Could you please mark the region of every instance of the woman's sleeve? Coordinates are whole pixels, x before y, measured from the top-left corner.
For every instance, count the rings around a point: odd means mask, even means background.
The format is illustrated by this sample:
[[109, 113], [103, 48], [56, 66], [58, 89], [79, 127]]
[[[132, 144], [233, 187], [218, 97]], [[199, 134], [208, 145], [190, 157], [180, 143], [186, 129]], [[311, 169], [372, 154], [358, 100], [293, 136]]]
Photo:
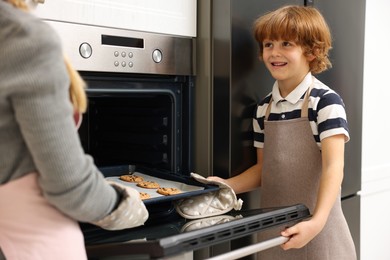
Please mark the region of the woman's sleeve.
[[73, 118], [73, 110], [69, 98], [69, 81], [64, 62], [59, 40], [52, 28], [38, 20], [14, 31], [13, 35], [15, 39], [10, 47], [9, 67], [15, 75], [8, 83], [12, 89], [11, 100], [13, 109], [25, 143], [32, 157], [37, 170], [40, 175], [39, 182], [46, 198], [54, 205], [66, 214], [80, 221], [95, 221], [103, 218], [111, 212], [116, 204], [118, 196], [117, 192], [107, 183], [102, 175], [95, 166], [91, 157], [85, 154], [81, 146]]

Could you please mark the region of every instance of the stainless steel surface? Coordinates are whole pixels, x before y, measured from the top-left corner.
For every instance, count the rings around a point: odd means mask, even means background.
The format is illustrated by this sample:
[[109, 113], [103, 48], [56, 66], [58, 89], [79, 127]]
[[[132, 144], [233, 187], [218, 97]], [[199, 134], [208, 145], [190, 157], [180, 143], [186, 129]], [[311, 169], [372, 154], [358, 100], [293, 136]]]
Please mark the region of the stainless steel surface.
[[[112, 72], [131, 73], [161, 74], [172, 75], [195, 75], [195, 50], [194, 46], [195, 42], [195, 38], [185, 37], [177, 37], [160, 34], [109, 28], [54, 21], [47, 21], [57, 32], [61, 36], [66, 55], [70, 58], [74, 67], [80, 71]], [[121, 43], [102, 43], [102, 35], [110, 37], [113, 36], [120, 39]], [[132, 44], [133, 40], [137, 44]]]
[[344, 178], [342, 188], [342, 205], [345, 216], [352, 234], [357, 252], [358, 259], [360, 259], [360, 196], [357, 195], [361, 188], [361, 160], [362, 138], [362, 117], [363, 95], [364, 43], [365, 25], [365, 4], [366, 0], [346, 0], [342, 1], [334, 0], [315, 0], [314, 4], [324, 15], [331, 29], [333, 38], [333, 48], [330, 53], [333, 68], [319, 75], [318, 78], [326, 84], [338, 92], [342, 97], [346, 106], [347, 117], [349, 125], [351, 140], [345, 145], [345, 159]]
[[244, 257], [273, 247], [281, 245], [289, 240], [288, 238], [282, 236], [264, 241], [248, 246], [239, 249], [214, 257], [209, 258], [209, 260], [232, 260]]
[[313, 3], [324, 15], [331, 29], [333, 40], [333, 48], [330, 53], [330, 58], [333, 66], [332, 69], [318, 75], [319, 79], [339, 93], [342, 97], [346, 106], [347, 117], [350, 130], [351, 141], [346, 144], [345, 157], [345, 173], [342, 192], [342, 197], [349, 196], [358, 192], [361, 188], [361, 159], [362, 115], [363, 93], [364, 38], [365, 28], [365, 0], [346, 0], [342, 1], [334, 0], [318, 0]]
[[354, 241], [355, 245], [357, 251], [358, 259], [360, 258], [360, 226], [361, 218], [360, 214], [361, 208], [361, 204], [360, 206], [361, 200], [360, 195], [356, 195], [356, 196], [345, 197], [342, 201], [342, 208]]
[[[260, 1], [252, 0], [244, 1], [207, 0], [198, 2], [197, 63], [195, 121], [195, 157], [194, 164], [196, 172], [225, 177], [231, 176], [239, 173], [255, 162], [255, 152], [250, 135], [253, 111], [256, 102], [268, 93], [273, 81], [262, 64], [257, 58], [257, 44], [253, 38], [251, 29], [253, 21], [262, 13], [286, 3], [299, 3], [303, 1]], [[255, 238], [246, 237], [232, 243], [226, 243], [213, 247], [208, 250], [199, 250], [194, 253], [196, 259], [203, 259], [211, 255], [217, 255], [255, 242]], [[259, 207], [259, 189], [250, 193], [239, 195], [244, 201], [244, 208], [252, 208]]]

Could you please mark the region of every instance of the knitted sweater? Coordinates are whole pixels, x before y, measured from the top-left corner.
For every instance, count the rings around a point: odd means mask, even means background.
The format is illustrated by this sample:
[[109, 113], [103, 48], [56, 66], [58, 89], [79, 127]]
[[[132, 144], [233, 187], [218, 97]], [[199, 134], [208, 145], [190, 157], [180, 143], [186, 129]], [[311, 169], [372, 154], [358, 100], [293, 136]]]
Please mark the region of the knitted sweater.
[[80, 221], [92, 222], [101, 219], [109, 214], [115, 206], [118, 196], [114, 188], [107, 183], [94, 164], [92, 158], [84, 153], [78, 135], [73, 118], [73, 109], [69, 99], [69, 80], [63, 59], [63, 55], [59, 38], [47, 24], [33, 16], [17, 9], [0, 0], [0, 184], [14, 180], [26, 174], [34, 171], [39, 173], [39, 183], [47, 200], [66, 214]]

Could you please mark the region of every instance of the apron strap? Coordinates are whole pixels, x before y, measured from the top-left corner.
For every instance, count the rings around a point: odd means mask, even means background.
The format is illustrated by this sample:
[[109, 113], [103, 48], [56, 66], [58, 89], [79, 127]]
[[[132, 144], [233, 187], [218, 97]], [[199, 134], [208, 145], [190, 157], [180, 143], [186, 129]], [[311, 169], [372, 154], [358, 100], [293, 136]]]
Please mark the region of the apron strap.
[[306, 92], [302, 106], [301, 111], [301, 118], [307, 118], [308, 116], [308, 103], [310, 95], [310, 94], [312, 87], [313, 84], [312, 83]]
[[[310, 93], [314, 84], [314, 76], [312, 79], [312, 82], [305, 94], [302, 107], [301, 110], [301, 117], [303, 118], [307, 118], [308, 116], [308, 103], [310, 95]], [[272, 94], [268, 105], [266, 111], [264, 120], [267, 121], [270, 114], [271, 106], [273, 99]]]
[[271, 105], [273, 100], [272, 95], [271, 96], [268, 106], [266, 110], [265, 118], [264, 119], [265, 121], [268, 120], [269, 115], [270, 113]]

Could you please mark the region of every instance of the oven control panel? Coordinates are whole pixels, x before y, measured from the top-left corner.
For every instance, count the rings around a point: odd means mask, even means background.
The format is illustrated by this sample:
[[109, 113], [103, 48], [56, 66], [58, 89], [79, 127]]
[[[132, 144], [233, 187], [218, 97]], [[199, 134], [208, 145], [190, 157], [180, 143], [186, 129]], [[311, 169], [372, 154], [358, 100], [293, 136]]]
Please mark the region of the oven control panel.
[[61, 38], [65, 54], [68, 56], [76, 70], [83, 71], [135, 73], [178, 75], [195, 75], [195, 61], [194, 57], [195, 39], [188, 37], [180, 37], [160, 34], [84, 25], [54, 21], [47, 21], [55, 30]]

